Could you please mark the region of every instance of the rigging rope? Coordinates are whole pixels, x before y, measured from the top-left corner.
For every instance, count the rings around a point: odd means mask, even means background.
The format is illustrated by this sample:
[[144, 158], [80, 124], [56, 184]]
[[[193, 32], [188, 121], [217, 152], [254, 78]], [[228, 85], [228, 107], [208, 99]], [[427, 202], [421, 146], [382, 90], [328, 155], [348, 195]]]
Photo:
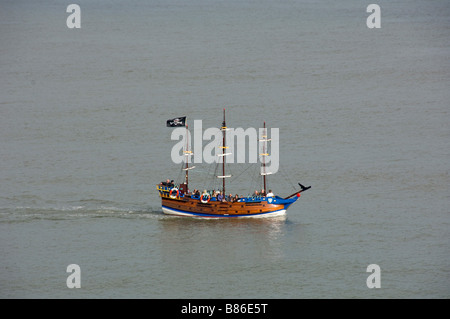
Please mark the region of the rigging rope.
[[295, 191], [297, 189], [292, 182], [289, 177], [289, 174], [285, 174], [284, 171], [285, 170], [280, 168], [279, 171], [292, 187]]

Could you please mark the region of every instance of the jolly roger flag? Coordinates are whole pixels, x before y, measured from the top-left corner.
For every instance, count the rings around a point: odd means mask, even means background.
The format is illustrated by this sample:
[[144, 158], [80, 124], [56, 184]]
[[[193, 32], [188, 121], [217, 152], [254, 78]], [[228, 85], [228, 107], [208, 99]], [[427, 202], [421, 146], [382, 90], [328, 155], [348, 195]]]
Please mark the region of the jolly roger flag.
[[176, 127], [185, 126], [186, 116], [182, 117], [180, 117], [172, 119], [167, 120], [167, 127]]

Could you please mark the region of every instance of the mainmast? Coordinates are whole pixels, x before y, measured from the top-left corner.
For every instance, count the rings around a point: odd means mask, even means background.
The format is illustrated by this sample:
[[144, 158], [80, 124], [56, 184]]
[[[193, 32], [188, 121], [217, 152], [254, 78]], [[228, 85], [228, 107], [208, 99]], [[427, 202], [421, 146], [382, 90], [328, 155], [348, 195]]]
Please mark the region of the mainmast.
[[266, 125], [265, 121], [264, 120], [264, 125], [262, 139], [258, 140], [263, 143], [262, 148], [262, 152], [260, 155], [262, 158], [261, 174], [263, 177], [263, 188], [265, 193], [267, 193], [266, 178], [267, 175], [271, 174], [271, 172], [267, 172], [266, 169], [266, 164], [265, 157], [269, 155], [267, 149], [267, 142], [272, 140], [268, 139]]
[[225, 156], [230, 155], [232, 154], [230, 153], [225, 153], [225, 150], [229, 148], [226, 145], [226, 131], [229, 129], [226, 127], [225, 114], [225, 108], [224, 111], [224, 116], [221, 129], [222, 131], [223, 139], [221, 149], [222, 147], [222, 153], [217, 155], [222, 158], [222, 174], [221, 176], [217, 176], [217, 178], [222, 178], [222, 190], [225, 195], [225, 178], [230, 177], [232, 176], [230, 175], [225, 175], [225, 160], [226, 162]]
[[225, 109], [224, 107], [223, 113], [223, 117], [222, 130], [223, 134], [222, 153], [222, 159], [223, 157], [222, 166], [222, 173], [223, 179], [222, 177], [223, 185], [222, 189], [224, 195], [226, 194], [225, 191], [225, 157], [226, 139], [226, 132], [227, 126], [226, 128], [225, 113]]

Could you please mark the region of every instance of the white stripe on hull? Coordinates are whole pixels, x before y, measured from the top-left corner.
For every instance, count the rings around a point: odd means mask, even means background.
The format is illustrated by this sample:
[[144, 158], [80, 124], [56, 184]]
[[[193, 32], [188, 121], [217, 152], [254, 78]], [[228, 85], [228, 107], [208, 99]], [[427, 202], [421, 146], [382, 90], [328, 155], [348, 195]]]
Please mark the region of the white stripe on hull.
[[248, 215], [237, 215], [237, 216], [233, 214], [229, 215], [202, 214], [198, 214], [169, 208], [162, 205], [162, 212], [169, 215], [186, 216], [190, 217], [213, 218], [262, 218], [275, 217], [284, 216], [286, 213], [286, 209], [283, 209], [271, 212], [264, 213], [260, 213]]

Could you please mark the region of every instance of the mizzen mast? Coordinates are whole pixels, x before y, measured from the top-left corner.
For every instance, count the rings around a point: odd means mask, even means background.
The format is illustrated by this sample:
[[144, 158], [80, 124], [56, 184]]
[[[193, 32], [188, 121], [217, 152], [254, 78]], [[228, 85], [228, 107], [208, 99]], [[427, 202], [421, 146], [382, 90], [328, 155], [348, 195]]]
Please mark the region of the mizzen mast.
[[[263, 183], [264, 191], [267, 192], [266, 185], [266, 175], [264, 174], [263, 177]], [[265, 173], [266, 173], [265, 156], [263, 156], [263, 173]], [[263, 138], [266, 138], [267, 140], [266, 128], [266, 124], [264, 120], [264, 133]], [[266, 150], [267, 143], [266, 141], [263, 145], [263, 154], [265, 154]]]

